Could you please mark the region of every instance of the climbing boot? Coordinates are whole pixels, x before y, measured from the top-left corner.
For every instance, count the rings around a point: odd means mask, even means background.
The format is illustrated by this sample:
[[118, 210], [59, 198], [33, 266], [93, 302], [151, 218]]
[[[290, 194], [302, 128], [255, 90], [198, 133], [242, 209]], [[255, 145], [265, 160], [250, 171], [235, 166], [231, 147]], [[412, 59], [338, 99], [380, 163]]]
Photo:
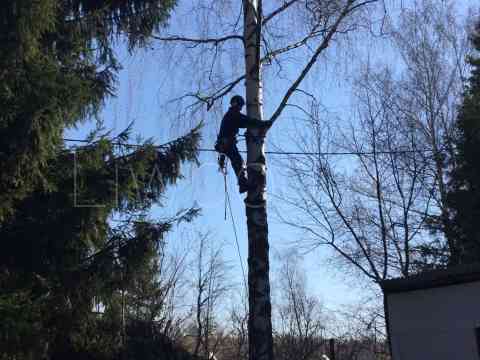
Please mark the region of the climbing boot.
[[239, 193], [241, 194], [246, 192], [250, 189], [249, 188], [248, 184], [242, 184], [244, 183], [240, 184], [239, 185]]
[[240, 193], [244, 193], [248, 191], [249, 187], [249, 183], [244, 170], [239, 175], [238, 179], [239, 191]]

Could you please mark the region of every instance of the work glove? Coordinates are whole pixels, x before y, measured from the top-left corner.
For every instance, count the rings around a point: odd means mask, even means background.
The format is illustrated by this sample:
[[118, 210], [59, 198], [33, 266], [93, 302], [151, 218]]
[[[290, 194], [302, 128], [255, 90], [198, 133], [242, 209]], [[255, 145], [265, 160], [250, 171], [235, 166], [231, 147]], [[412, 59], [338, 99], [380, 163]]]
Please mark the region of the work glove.
[[273, 121], [271, 120], [267, 120], [269, 121], [264, 121], [264, 125], [265, 124], [264, 126], [267, 128], [269, 128], [273, 125]]

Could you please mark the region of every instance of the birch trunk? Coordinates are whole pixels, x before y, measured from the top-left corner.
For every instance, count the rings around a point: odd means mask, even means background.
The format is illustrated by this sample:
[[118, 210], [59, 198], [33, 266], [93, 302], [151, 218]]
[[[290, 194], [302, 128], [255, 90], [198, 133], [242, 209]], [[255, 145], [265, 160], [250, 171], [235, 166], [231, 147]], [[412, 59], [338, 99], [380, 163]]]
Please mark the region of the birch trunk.
[[[271, 313], [269, 274], [269, 256], [268, 229], [265, 192], [266, 184], [266, 165], [264, 147], [264, 131], [257, 129], [250, 129], [247, 134], [247, 168], [249, 181], [252, 185], [245, 200], [248, 232], [248, 271], [249, 305], [248, 333], [249, 339], [249, 360], [273, 360], [273, 347]], [[263, 120], [262, 107], [262, 88], [260, 54], [260, 44], [262, 13], [262, 5], [261, 0], [244, 0], [244, 26], [247, 116]]]

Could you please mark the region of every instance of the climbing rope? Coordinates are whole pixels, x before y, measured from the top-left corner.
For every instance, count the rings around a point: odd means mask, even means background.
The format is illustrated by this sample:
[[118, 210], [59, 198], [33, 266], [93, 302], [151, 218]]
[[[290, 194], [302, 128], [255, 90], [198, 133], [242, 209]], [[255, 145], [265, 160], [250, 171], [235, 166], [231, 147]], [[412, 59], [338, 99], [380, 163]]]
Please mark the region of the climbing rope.
[[227, 160], [224, 165], [222, 173], [224, 177], [225, 201], [225, 222], [227, 215], [227, 206], [229, 211], [235, 239], [237, 254], [238, 255], [241, 267], [244, 287], [247, 295], [248, 294], [248, 290], [245, 272], [243, 261], [241, 254], [236, 226], [235, 220], [233, 214], [227, 183]]
[[224, 189], [225, 193], [224, 208], [224, 219], [226, 222], [227, 218], [227, 196], [228, 192], [227, 185], [227, 175], [226, 170], [225, 168], [224, 177]]

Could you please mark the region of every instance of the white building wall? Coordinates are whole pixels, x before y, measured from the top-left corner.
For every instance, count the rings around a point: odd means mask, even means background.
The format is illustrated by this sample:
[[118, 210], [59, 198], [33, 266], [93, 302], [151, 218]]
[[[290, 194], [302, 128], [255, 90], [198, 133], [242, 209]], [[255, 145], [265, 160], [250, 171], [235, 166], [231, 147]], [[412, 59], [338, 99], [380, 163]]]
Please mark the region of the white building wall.
[[396, 293], [387, 295], [390, 334], [393, 356], [393, 360], [480, 360], [475, 329], [480, 327], [480, 281], [470, 283], [420, 290]]

